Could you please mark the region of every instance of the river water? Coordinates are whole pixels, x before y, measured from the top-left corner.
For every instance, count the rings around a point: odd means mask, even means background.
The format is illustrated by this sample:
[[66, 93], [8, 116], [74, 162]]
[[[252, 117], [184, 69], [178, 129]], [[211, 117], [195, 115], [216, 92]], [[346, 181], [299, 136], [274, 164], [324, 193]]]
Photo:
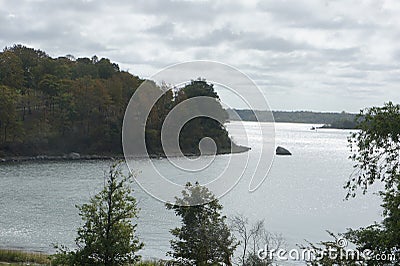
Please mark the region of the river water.
[[[325, 230], [336, 232], [343, 232], [348, 228], [357, 228], [381, 220], [380, 199], [372, 191], [363, 196], [360, 192], [356, 199], [344, 200], [346, 191], [342, 188], [353, 170], [347, 145], [348, 130], [322, 129], [315, 131], [309, 129], [314, 125], [285, 123], [275, 123], [276, 133], [275, 144], [289, 149], [293, 155], [285, 157], [277, 156], [264, 183], [254, 192], [248, 193], [248, 179], [244, 178], [227, 194], [220, 199], [224, 207], [224, 212], [228, 217], [238, 214], [243, 214], [253, 221], [264, 219], [267, 229], [271, 232], [282, 234], [289, 248], [305, 243], [304, 240], [315, 242], [330, 239]], [[53, 252], [52, 245], [58, 243], [73, 247], [77, 228], [81, 222], [75, 205], [84, 203], [101, 189], [104, 181], [104, 172], [108, 170], [111, 161], [69, 161], [67, 162], [35, 162], [0, 164], [0, 248], [14, 248], [37, 251]], [[145, 249], [140, 252], [145, 258], [164, 258], [169, 248], [170, 235], [169, 230], [180, 223], [171, 211], [166, 210], [164, 204], [145, 193], [139, 186], [134, 188], [140, 210], [138, 224], [138, 235], [145, 244]], [[166, 159], [152, 160], [164, 175], [170, 175], [179, 179], [179, 175]], [[260, 139], [250, 135], [246, 144], [252, 148], [251, 155], [255, 156], [259, 151]], [[226, 126], [236, 141], [240, 143], [244, 140], [237, 129], [238, 122], [232, 122]], [[139, 178], [146, 179], [146, 165], [139, 160], [136, 169], [139, 173]], [[213, 162], [222, 167], [230, 155], [220, 155]], [[250, 130], [257, 125], [253, 122], [244, 122], [245, 128]]]

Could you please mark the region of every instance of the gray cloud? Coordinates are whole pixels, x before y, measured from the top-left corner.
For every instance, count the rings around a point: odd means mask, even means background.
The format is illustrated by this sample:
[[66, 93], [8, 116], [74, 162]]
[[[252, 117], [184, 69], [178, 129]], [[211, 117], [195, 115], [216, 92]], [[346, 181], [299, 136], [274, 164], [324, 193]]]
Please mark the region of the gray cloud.
[[[342, 13], [336, 13], [334, 8], [338, 5], [342, 7], [346, 5], [346, 1], [313, 1], [315, 0], [307, 1], [298, 1], [294, 0], [286, 1], [279, 1], [267, 0], [258, 2], [258, 8], [264, 12], [268, 13], [276, 19], [289, 26], [296, 27], [302, 27], [306, 28], [331, 30], [338, 29], [367, 29], [371, 30], [373, 28], [378, 27], [378, 24], [371, 23], [370, 21], [360, 20], [355, 17], [347, 17], [342, 15]], [[348, 4], [350, 8], [352, 3]]]
[[359, 57], [361, 53], [359, 48], [357, 47], [353, 47], [351, 48], [336, 49], [332, 48], [326, 49], [321, 49], [321, 53], [322, 57], [326, 60], [333, 61], [342, 61], [346, 62], [350, 61], [355, 60]]
[[[224, 28], [214, 29], [201, 35], [195, 36], [178, 34], [171, 30], [166, 32], [165, 37], [163, 40], [165, 44], [174, 47], [214, 47], [222, 43], [228, 43], [232, 44], [241, 38], [243, 36], [239, 33], [235, 33], [227, 27], [222, 27]], [[157, 31], [160, 27], [165, 28], [170, 27], [167, 23], [155, 27], [156, 29], [152, 28], [148, 31], [152, 32]]]
[[156, 35], [160, 35], [169, 36], [174, 34], [175, 25], [174, 24], [170, 22], [165, 22], [167, 23], [162, 23], [155, 26], [150, 27], [146, 32], [151, 33]]
[[290, 52], [298, 50], [308, 50], [312, 48], [311, 46], [304, 43], [298, 43], [293, 41], [278, 37], [271, 36], [263, 37], [258, 36], [255, 34], [248, 34], [247, 37], [240, 42], [239, 47], [245, 49], [253, 49], [263, 51], [269, 51], [286, 52]]
[[295, 21], [299, 21], [308, 20], [311, 18], [315, 17], [315, 13], [312, 9], [308, 2], [304, 1], [278, 1], [268, 0], [266, 1], [260, 1], [257, 6], [261, 11], [267, 12], [276, 18], [289, 22]]
[[[4, 47], [19, 43], [44, 50], [54, 57], [72, 53], [76, 56], [91, 56], [95, 54], [102, 57], [108, 57], [133, 73], [146, 77], [169, 64], [196, 59], [208, 59], [231, 64], [251, 76], [269, 98], [271, 105], [277, 109], [308, 109], [328, 111], [356, 111], [368, 105], [381, 105], [389, 96], [398, 99], [399, 80], [398, 76], [399, 62], [398, 42], [400, 33], [398, 14], [400, 7], [390, 4], [391, 0], [385, 2], [369, 0], [361, 2], [355, 1], [286, 0], [282, 1], [268, 0], [259, 1], [221, 0], [214, 1], [170, 0], [120, 0], [112, 2], [101, 0], [20, 0], [12, 1], [0, 0], [0, 46]], [[282, 101], [283, 95], [288, 96]]]
[[216, 18], [216, 17], [221, 10], [216, 8], [215, 5], [210, 5], [210, 1], [181, 1], [165, 0], [159, 1], [149, 0], [137, 0], [130, 10], [132, 12], [143, 13], [148, 15], [155, 16], [162, 18], [173, 18], [174, 21], [180, 21], [203, 22], [209, 22]]

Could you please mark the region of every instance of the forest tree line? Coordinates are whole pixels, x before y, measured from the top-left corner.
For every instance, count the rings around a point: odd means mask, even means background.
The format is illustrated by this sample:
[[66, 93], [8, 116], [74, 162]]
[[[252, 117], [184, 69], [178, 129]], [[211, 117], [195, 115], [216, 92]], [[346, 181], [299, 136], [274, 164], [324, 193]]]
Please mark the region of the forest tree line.
[[[298, 111], [272, 111], [273, 116], [275, 122], [296, 123], [325, 124], [324, 128], [331, 128], [352, 129], [356, 127], [356, 114], [348, 113], [344, 111], [340, 113], [326, 112]], [[232, 120], [254, 121], [267, 122], [271, 122], [271, 117], [267, 111], [240, 109], [228, 109], [229, 118]]]

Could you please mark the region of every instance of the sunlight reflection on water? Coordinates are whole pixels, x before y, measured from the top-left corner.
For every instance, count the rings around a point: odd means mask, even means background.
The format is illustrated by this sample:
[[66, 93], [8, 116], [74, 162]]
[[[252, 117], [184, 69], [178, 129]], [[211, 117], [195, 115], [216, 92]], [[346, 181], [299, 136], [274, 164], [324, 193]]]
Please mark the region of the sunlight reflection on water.
[[[343, 185], [352, 171], [352, 162], [348, 160], [347, 137], [350, 131], [329, 129], [310, 131], [312, 125], [300, 124], [276, 123], [276, 144], [289, 149], [293, 155], [289, 157], [276, 157], [270, 173], [261, 187], [254, 193], [248, 193], [249, 177], [244, 176], [233, 190], [221, 199], [225, 212], [228, 216], [241, 213], [253, 220], [264, 219], [269, 231], [282, 233], [290, 248], [304, 240], [315, 241], [327, 239], [329, 235], [324, 231], [342, 232], [349, 227], [365, 226], [380, 218], [379, 200], [371, 192], [364, 196], [360, 195], [355, 199], [344, 201], [345, 191]], [[75, 204], [83, 204], [100, 189], [103, 183], [103, 173], [108, 169], [109, 161], [77, 161], [73, 162], [45, 162], [10, 164], [0, 164], [0, 247], [18, 248], [51, 252], [53, 243], [67, 244], [72, 247], [80, 221]], [[178, 220], [172, 212], [166, 210], [163, 204], [143, 192], [139, 187], [135, 191], [140, 209], [138, 231], [141, 239], [146, 245], [142, 253], [146, 257], [164, 257], [169, 248], [170, 235], [169, 230], [178, 224]], [[174, 180], [190, 180], [190, 175], [177, 174], [165, 159], [154, 160], [160, 170]], [[260, 151], [260, 139], [250, 134], [248, 140], [252, 149], [250, 157]], [[240, 143], [244, 136], [235, 134], [235, 121], [226, 126], [236, 142]], [[139, 160], [136, 168], [140, 171], [139, 178], [145, 179], [146, 166]], [[223, 155], [216, 158], [214, 167], [223, 166], [229, 155]], [[196, 172], [196, 179], [207, 180], [207, 171], [200, 175]], [[255, 125], [251, 122], [244, 122], [250, 133]], [[256, 167], [256, 163], [251, 161], [248, 167]], [[236, 154], [232, 156], [244, 156], [244, 154]]]

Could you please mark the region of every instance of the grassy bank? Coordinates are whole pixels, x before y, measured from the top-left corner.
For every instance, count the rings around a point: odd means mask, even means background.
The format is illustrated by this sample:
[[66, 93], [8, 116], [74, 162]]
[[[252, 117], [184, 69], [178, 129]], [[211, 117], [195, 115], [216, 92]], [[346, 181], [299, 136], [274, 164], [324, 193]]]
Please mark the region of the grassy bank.
[[4, 249], [6, 250], [0, 250], [0, 265], [10, 265], [10, 263], [12, 263], [11, 265], [28, 265], [26, 264], [33, 265], [50, 265], [50, 262], [49, 255], [47, 254], [36, 252], [26, 252], [18, 250], [8, 250]]
[[[51, 255], [43, 253], [37, 252], [29, 252], [18, 250], [0, 249], [0, 265], [16, 266], [27, 265], [51, 265]], [[162, 266], [167, 264], [162, 261], [142, 261], [134, 265], [139, 266]]]

